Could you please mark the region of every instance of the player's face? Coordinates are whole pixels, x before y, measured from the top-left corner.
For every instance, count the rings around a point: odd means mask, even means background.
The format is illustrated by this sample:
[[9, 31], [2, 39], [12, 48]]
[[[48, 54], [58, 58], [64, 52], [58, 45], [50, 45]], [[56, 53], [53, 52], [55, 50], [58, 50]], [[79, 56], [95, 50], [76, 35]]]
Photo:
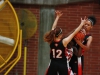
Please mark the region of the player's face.
[[86, 31], [90, 31], [92, 29], [92, 25], [90, 21], [88, 20], [87, 20], [84, 26], [84, 28]]
[[63, 34], [61, 33], [59, 36], [59, 38], [62, 38]]

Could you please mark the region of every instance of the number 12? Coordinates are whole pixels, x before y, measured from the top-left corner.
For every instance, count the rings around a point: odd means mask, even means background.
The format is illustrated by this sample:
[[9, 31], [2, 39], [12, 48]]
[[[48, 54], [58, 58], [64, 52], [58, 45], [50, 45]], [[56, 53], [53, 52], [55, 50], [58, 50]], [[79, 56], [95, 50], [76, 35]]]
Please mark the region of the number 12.
[[[55, 49], [52, 49], [53, 54], [53, 58], [62, 58], [61, 53], [62, 55], [62, 51], [60, 50], [56, 50], [55, 52]], [[57, 55], [54, 54], [58, 53], [57, 54]]]

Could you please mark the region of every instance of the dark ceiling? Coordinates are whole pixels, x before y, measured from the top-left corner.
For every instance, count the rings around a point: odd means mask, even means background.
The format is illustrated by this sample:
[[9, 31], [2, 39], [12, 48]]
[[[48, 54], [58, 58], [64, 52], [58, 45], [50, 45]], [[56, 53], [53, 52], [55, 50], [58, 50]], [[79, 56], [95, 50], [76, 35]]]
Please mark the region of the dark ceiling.
[[17, 3], [24, 4], [32, 4], [45, 5], [53, 5], [66, 4], [70, 3], [81, 2], [92, 1], [94, 0], [10, 0], [11, 3], [15, 3], [19, 4]]

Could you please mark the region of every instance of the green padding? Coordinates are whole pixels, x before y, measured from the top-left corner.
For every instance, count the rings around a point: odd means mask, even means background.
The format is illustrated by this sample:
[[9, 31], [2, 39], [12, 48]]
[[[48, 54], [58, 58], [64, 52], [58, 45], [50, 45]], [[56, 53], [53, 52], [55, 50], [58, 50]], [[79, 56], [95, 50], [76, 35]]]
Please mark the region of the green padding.
[[49, 55], [50, 49], [48, 43], [44, 42], [43, 37], [43, 36], [45, 33], [46, 32], [52, 29], [51, 28], [51, 27], [54, 21], [54, 12], [55, 14], [54, 8], [46, 7], [42, 8], [41, 7], [40, 14], [40, 18], [41, 16], [40, 21], [40, 26], [39, 31], [40, 29], [39, 34], [39, 44], [38, 57], [38, 75], [44, 75], [47, 68], [50, 60]]

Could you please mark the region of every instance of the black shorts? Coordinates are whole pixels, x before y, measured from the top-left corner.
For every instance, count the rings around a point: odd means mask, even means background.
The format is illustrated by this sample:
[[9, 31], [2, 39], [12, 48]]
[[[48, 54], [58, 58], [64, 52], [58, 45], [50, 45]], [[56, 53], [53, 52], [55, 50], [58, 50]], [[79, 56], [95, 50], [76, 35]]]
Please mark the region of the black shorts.
[[51, 62], [49, 66], [45, 75], [59, 75], [57, 74], [62, 75], [68, 75], [68, 74], [67, 61], [59, 61], [51, 60]]
[[[76, 73], [78, 75], [78, 57], [75, 55], [73, 55], [69, 63], [69, 67], [70, 66], [72, 71], [74, 72], [72, 73]], [[81, 59], [82, 69], [83, 71], [84, 63], [84, 56], [81, 56]]]

